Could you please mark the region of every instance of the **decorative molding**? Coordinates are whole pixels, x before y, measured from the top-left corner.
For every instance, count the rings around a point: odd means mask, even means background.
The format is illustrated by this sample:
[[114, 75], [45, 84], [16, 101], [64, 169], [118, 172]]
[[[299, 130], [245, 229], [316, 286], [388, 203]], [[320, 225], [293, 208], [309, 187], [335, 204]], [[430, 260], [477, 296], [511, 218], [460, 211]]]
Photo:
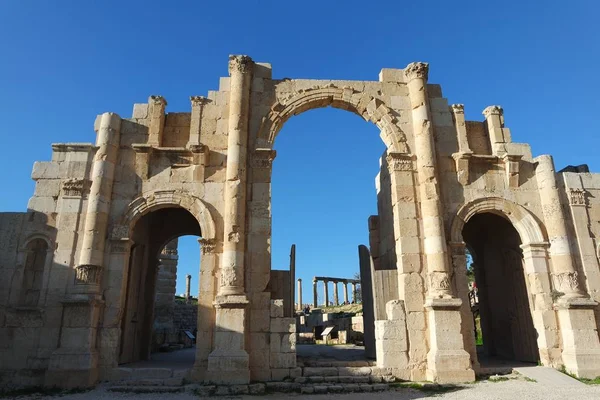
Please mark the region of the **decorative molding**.
[[405, 75], [409, 81], [413, 79], [419, 78], [427, 81], [428, 75], [429, 64], [424, 62], [415, 62], [408, 64], [404, 71]]
[[577, 270], [572, 272], [567, 272], [556, 274], [554, 275], [556, 287], [561, 291], [565, 293], [573, 292], [577, 292], [580, 288], [578, 278], [578, 274]]
[[213, 239], [199, 239], [199, 243], [201, 244], [201, 252], [203, 255], [216, 253], [215, 252], [216, 248], [216, 241]]
[[190, 96], [190, 99], [192, 106], [201, 106], [207, 104], [211, 102], [211, 100], [203, 96]]
[[261, 148], [255, 150], [254, 155], [251, 160], [251, 166], [254, 168], [259, 168], [266, 169], [272, 167], [272, 163], [276, 156], [276, 150], [266, 149]]
[[162, 105], [166, 106], [167, 105], [167, 101], [166, 100], [163, 96], [159, 95], [151, 95], [148, 101], [156, 105]]
[[227, 267], [229, 268], [221, 268], [221, 276], [220, 287], [233, 287], [240, 286], [240, 276], [238, 268]]
[[584, 189], [578, 188], [574, 188], [576, 189], [569, 189], [569, 200], [571, 205], [578, 206], [585, 206], [586, 204], [586, 192]]
[[493, 105], [486, 107], [482, 112], [486, 119], [487, 118], [491, 115], [503, 115], [503, 109], [501, 106], [497, 105]]
[[178, 255], [178, 250], [176, 249], [172, 249], [165, 247], [161, 252], [162, 255], [169, 255], [174, 256]]
[[76, 271], [75, 282], [76, 285], [88, 285], [99, 284], [102, 273], [102, 267], [95, 265], [86, 264], [84, 265], [80, 265], [76, 267]]
[[244, 55], [229, 55], [229, 74], [231, 75], [234, 70], [242, 73], [243, 74], [248, 72], [252, 69], [253, 62], [250, 56]]
[[387, 162], [388, 164], [388, 168], [392, 171], [414, 171], [414, 166], [413, 159], [412, 155], [404, 153], [393, 152], [389, 152], [386, 157]]
[[110, 245], [111, 253], [115, 254], [116, 253], [126, 253], [129, 251], [131, 243], [133, 243], [128, 239], [124, 238], [121, 238], [117, 239], [112, 239]]
[[444, 272], [433, 272], [428, 275], [429, 279], [430, 289], [437, 291], [450, 291], [450, 281], [448, 275], [448, 273]]
[[464, 114], [464, 104], [452, 104], [450, 107], [452, 112], [456, 114], [456, 113], [460, 113]]
[[72, 197], [85, 197], [89, 192], [91, 184], [90, 180], [84, 179], [69, 179], [62, 182], [62, 192], [63, 196]]

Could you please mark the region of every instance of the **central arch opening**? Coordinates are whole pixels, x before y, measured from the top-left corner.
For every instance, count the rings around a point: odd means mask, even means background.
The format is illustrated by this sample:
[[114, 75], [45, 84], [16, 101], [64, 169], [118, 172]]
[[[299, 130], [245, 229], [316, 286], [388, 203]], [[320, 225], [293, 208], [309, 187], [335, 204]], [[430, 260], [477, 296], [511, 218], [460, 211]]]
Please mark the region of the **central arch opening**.
[[498, 361], [510, 361], [536, 363], [539, 359], [539, 351], [537, 345], [537, 334], [534, 327], [530, 305], [531, 297], [524, 270], [520, 236], [512, 224], [502, 216], [484, 212], [473, 216], [465, 225], [462, 232], [470, 256], [467, 275], [473, 277], [470, 284], [470, 302], [474, 316], [474, 320], [478, 359], [482, 365], [493, 364]]
[[[360, 285], [353, 282], [360, 279], [359, 270], [358, 245], [369, 245], [369, 216], [377, 214], [377, 193], [375, 181], [380, 168], [379, 159], [386, 149], [377, 126], [346, 110], [328, 107], [308, 110], [288, 120], [275, 140], [277, 155], [273, 163], [272, 186], [272, 269], [286, 269], [290, 262], [290, 246], [295, 243], [295, 279], [302, 279], [295, 290], [302, 290], [302, 296], [296, 294], [294, 307], [297, 315], [298, 342], [296, 352], [299, 360], [305, 362], [334, 360], [339, 361], [366, 360], [363, 344], [362, 304]], [[313, 281], [315, 277], [335, 278], [327, 280], [319, 279], [314, 292]]]
[[[197, 240], [201, 235], [200, 225], [196, 218], [184, 208], [173, 206], [152, 211], [139, 218], [132, 229], [131, 239], [133, 243], [130, 253], [129, 267], [126, 276], [126, 287], [124, 295], [124, 307], [121, 325], [121, 336], [119, 352], [119, 364], [125, 364], [129, 367], [153, 367], [168, 366], [174, 368], [190, 368], [194, 365], [197, 318], [197, 294], [199, 271], [200, 245]], [[191, 280], [189, 290], [185, 287], [187, 279]]]

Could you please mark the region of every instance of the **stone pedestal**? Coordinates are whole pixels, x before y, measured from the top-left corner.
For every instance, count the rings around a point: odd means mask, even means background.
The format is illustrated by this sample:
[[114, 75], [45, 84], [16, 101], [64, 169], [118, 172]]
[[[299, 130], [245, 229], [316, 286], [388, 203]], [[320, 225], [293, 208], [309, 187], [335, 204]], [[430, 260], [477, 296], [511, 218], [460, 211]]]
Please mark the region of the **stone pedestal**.
[[581, 378], [593, 379], [600, 376], [600, 345], [593, 308], [598, 304], [590, 299], [570, 299], [565, 301], [559, 301], [557, 305], [557, 314], [560, 326], [563, 346], [562, 357], [566, 371]]
[[98, 366], [99, 354], [96, 348], [99, 313], [104, 303], [98, 295], [72, 295], [63, 302], [63, 324], [60, 335], [59, 346], [51, 355], [45, 377], [44, 385], [48, 387], [75, 388], [81, 388], [92, 387], [97, 383], [99, 372]]
[[427, 357], [427, 379], [439, 383], [458, 383], [471, 382], [475, 380], [475, 374], [471, 366], [469, 353], [464, 350], [461, 330], [460, 307], [463, 302], [459, 299], [428, 299], [426, 305], [428, 320], [430, 347]]
[[249, 356], [245, 349], [245, 342], [246, 308], [249, 302], [243, 294], [238, 296], [218, 296], [214, 304], [216, 308], [216, 319], [214, 337], [214, 350], [209, 354], [206, 381], [217, 384], [248, 384], [250, 381]]

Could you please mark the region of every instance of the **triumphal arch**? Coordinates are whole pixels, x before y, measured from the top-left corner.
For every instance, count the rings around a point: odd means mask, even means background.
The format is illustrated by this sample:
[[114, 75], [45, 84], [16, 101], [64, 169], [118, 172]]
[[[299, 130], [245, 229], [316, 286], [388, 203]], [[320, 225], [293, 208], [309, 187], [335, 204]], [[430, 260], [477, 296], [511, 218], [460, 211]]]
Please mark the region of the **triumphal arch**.
[[466, 121], [463, 104], [449, 104], [439, 85], [428, 83], [428, 63], [414, 62], [402, 69], [382, 69], [378, 81], [273, 79], [270, 64], [255, 62], [247, 56], [230, 56], [228, 77], [220, 78], [219, 90], [190, 98], [191, 111], [165, 113], [167, 102], [162, 96], [151, 96], [146, 103], [134, 105], [131, 119], [107, 112], [96, 117], [96, 143], [54, 143], [52, 161], [35, 162], [32, 175], [37, 184], [26, 213], [0, 213], [0, 374], [3, 384], [89, 386], [112, 379], [120, 364], [148, 358], [158, 256], [167, 243], [180, 235], [198, 235], [203, 256], [199, 274], [198, 329], [195, 362], [189, 373], [190, 381], [234, 384], [281, 379], [303, 373], [296, 363], [293, 319], [283, 311], [271, 287], [271, 177], [277, 134], [288, 119], [310, 109], [330, 106], [352, 112], [377, 125], [386, 148], [376, 180], [379, 215], [364, 218], [371, 242], [363, 255], [371, 260], [373, 286], [385, 275], [390, 293], [374, 290], [374, 336], [378, 368], [403, 379], [460, 382], [473, 381], [480, 366], [469, 296], [466, 262], [472, 259], [478, 286], [484, 346], [490, 354], [562, 368], [582, 378], [600, 376], [599, 307], [600, 175], [583, 172], [557, 172], [551, 156], [533, 157], [529, 145], [513, 142], [501, 106], [486, 107], [481, 121]]

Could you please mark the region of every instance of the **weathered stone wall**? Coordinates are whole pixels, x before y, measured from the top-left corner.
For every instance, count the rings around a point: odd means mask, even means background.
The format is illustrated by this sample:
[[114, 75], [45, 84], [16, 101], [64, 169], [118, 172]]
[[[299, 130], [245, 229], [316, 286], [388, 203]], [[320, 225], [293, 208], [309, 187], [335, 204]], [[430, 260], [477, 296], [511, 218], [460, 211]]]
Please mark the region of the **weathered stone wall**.
[[[183, 234], [200, 235], [203, 256], [199, 282], [198, 329], [204, 340], [199, 344], [191, 377], [197, 381], [237, 383], [275, 379], [293, 373], [291, 352], [270, 352], [292, 329], [271, 306], [271, 299], [283, 299], [278, 287], [292, 288], [271, 272], [271, 174], [276, 136], [288, 118], [311, 109], [330, 106], [350, 111], [375, 124], [386, 147], [378, 180], [378, 212], [369, 225], [374, 270], [397, 274], [397, 296], [404, 304], [410, 379], [446, 382], [471, 381], [478, 366], [465, 277], [465, 244], [461, 228], [477, 213], [492, 212], [509, 220], [519, 234], [530, 303], [542, 365], [561, 366], [582, 377], [600, 375], [599, 308], [600, 279], [598, 261], [600, 178], [595, 174], [556, 173], [550, 156], [533, 157], [529, 145], [513, 143], [501, 106], [486, 107], [483, 121], [465, 121], [463, 105], [449, 105], [439, 85], [428, 83], [428, 64], [411, 62], [405, 69], [382, 69], [378, 81], [273, 79], [270, 65], [236, 55], [230, 59], [228, 76], [219, 79], [219, 89], [190, 99], [190, 112], [166, 112], [167, 101], [160, 96], [151, 96], [147, 103], [134, 105], [132, 119], [105, 112], [95, 120], [96, 144], [53, 144], [52, 161], [35, 163], [32, 176], [37, 185], [26, 214], [0, 214], [0, 353], [3, 375], [17, 384], [89, 386], [109, 377], [121, 358], [120, 347], [133, 339], [124, 316], [138, 310], [144, 322], [144, 341], [150, 336], [157, 253], [171, 240]], [[131, 299], [134, 293], [142, 293], [147, 307], [141, 310]], [[47, 249], [43, 264], [38, 259], [43, 249]], [[146, 350], [142, 344], [137, 355], [143, 358]], [[382, 278], [384, 286], [393, 277]]]

